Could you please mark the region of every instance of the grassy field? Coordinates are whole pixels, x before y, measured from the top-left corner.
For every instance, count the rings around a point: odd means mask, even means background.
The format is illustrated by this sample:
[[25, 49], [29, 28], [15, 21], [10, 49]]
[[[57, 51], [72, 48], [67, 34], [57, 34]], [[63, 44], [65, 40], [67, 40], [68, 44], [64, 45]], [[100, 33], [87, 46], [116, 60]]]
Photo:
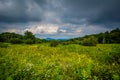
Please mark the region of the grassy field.
[[10, 45], [6, 48], [0, 48], [0, 80], [119, 80], [120, 78], [120, 44], [99, 44], [95, 47], [81, 46], [82, 45], [73, 44], [62, 46], [64, 45], [59, 45], [56, 47], [50, 47], [48, 43], [43, 43], [45, 44], [24, 45], [26, 44], [14, 45], [8, 44]]

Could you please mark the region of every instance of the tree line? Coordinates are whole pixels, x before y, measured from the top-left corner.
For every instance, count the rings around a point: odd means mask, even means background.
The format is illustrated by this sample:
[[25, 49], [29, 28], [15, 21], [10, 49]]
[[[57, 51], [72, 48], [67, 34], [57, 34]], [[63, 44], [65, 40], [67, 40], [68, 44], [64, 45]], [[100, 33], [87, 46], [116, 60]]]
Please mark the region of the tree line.
[[87, 46], [87, 45], [94, 46], [98, 43], [103, 44], [119, 43], [120, 43], [120, 29], [118, 28], [115, 29], [111, 31], [107, 31], [102, 33], [96, 34], [87, 35], [83, 37], [80, 37], [67, 40], [64, 41], [50, 40], [41, 39], [34, 36], [32, 32], [28, 31], [25, 31], [24, 35], [16, 34], [17, 33], [4, 32], [0, 34], [0, 42], [10, 43], [15, 44], [19, 44], [23, 43], [28, 44], [33, 44], [37, 43], [50, 42], [51, 44], [51, 46], [55, 46], [59, 44], [67, 45], [70, 44], [81, 44]]
[[[81, 37], [79, 37], [67, 40], [68, 41], [61, 41], [58, 43], [64, 44], [62, 45], [74, 44], [78, 44], [86, 46], [95, 46], [99, 43], [100, 44], [114, 44], [112, 43], [116, 44], [114, 43], [119, 44], [120, 42], [120, 29], [119, 28], [115, 28], [117, 29], [114, 29], [110, 31], [103, 32], [101, 33], [88, 35]], [[55, 40], [54, 43], [52, 42], [52, 45], [55, 43], [58, 44]]]
[[86, 39], [90, 39], [88, 38], [92, 37], [96, 38], [98, 43], [103, 44], [107, 44], [116, 43], [120, 43], [120, 29], [119, 28], [115, 28], [117, 29], [113, 29], [112, 31], [107, 31], [102, 33], [96, 34], [87, 35], [83, 37], [73, 38], [75, 39], [71, 39], [69, 40], [77, 43], [77, 40], [79, 42], [85, 40]]
[[23, 43], [30, 44], [40, 43], [43, 41], [40, 39], [35, 37], [32, 32], [28, 31], [27, 31], [23, 34], [25, 35], [15, 34], [17, 33], [4, 32], [0, 34], [0, 42], [10, 43], [15, 44], [19, 44]]

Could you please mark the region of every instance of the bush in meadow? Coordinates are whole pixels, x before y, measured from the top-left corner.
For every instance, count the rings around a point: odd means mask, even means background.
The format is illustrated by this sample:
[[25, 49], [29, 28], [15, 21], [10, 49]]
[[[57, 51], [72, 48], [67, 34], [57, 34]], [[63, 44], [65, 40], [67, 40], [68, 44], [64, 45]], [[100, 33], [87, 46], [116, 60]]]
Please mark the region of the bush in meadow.
[[52, 41], [50, 44], [51, 47], [56, 47], [58, 44], [58, 42], [56, 41]]
[[9, 45], [5, 43], [1, 43], [0, 41], [0, 48], [7, 48], [8, 46]]
[[20, 39], [18, 38], [13, 38], [9, 41], [13, 44], [20, 44], [24, 42]]
[[94, 36], [90, 36], [92, 37], [86, 38], [82, 41], [82, 45], [87, 46], [96, 46], [98, 42], [96, 38]]
[[28, 44], [34, 44], [35, 42], [35, 41], [31, 39], [29, 39], [25, 40], [25, 43]]

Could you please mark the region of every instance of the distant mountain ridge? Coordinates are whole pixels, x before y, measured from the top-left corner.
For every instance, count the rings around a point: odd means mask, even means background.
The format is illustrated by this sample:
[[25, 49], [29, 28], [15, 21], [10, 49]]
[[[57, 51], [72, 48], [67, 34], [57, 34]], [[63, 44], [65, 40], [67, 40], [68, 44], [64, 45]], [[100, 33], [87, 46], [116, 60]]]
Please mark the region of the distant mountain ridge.
[[63, 38], [56, 38], [58, 39], [52, 38], [46, 38], [46, 40], [57, 40], [64, 41], [69, 39]]

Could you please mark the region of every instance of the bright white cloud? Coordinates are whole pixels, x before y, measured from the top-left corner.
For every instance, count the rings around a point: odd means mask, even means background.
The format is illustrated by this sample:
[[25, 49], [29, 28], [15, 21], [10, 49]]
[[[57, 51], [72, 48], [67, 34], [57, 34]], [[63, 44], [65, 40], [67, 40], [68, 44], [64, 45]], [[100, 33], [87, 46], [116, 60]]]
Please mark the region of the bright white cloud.
[[60, 29], [59, 32], [61, 33], [65, 33], [67, 31], [64, 29]]
[[47, 34], [53, 34], [57, 33], [58, 29], [58, 25], [52, 24], [40, 24], [36, 25], [30, 26], [25, 29], [25, 32], [27, 30], [32, 32], [34, 34], [38, 34], [42, 33]]

